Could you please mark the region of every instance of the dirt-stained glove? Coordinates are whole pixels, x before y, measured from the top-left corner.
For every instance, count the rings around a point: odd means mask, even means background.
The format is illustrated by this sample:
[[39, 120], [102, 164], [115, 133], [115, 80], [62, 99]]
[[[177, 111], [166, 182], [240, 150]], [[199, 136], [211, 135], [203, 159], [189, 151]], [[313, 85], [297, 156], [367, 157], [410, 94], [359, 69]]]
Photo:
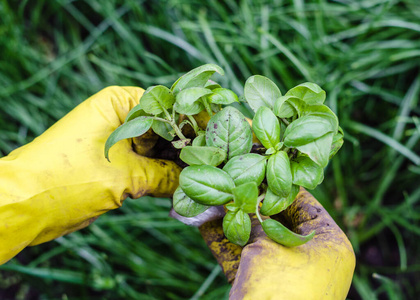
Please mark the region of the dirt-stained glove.
[[351, 245], [346, 236], [318, 201], [306, 190], [301, 189], [296, 199], [290, 207], [275, 217], [299, 234], [305, 235], [315, 230], [316, 234], [312, 240], [300, 246], [290, 248], [277, 244], [266, 236], [255, 217], [249, 244], [242, 248], [229, 242], [223, 235], [222, 224], [221, 220], [209, 222], [201, 226], [200, 230], [207, 244], [222, 267], [227, 279], [233, 283], [229, 298], [233, 300], [246, 299], [284, 299], [303, 300], [332, 299], [337, 300], [346, 298], [351, 283], [355, 265], [355, 256]]
[[124, 199], [128, 197], [137, 198], [144, 195], [165, 196], [171, 195], [178, 185], [179, 167], [172, 162], [148, 158], [158, 136], [146, 134], [139, 139], [119, 141], [110, 151], [111, 164], [104, 158], [104, 145], [108, 137], [124, 120], [128, 112], [137, 104], [144, 90], [136, 87], [108, 87], [85, 101], [32, 142], [12, 152], [7, 156], [0, 159], [0, 264], [5, 263], [28, 245], [36, 245], [85, 227], [101, 214], [121, 206]]

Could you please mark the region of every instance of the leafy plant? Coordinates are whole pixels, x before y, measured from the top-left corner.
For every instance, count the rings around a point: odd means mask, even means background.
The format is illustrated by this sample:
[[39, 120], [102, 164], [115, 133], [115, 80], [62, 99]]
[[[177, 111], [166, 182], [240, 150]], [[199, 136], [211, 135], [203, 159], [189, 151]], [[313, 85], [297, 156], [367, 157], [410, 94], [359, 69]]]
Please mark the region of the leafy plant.
[[[225, 205], [227, 212], [223, 221], [223, 229], [227, 238], [237, 245], [244, 246], [249, 240], [251, 229], [251, 220], [249, 214], [255, 214], [262, 225], [263, 229], [270, 238], [280, 244], [287, 246], [298, 246], [308, 241], [314, 236], [315, 232], [305, 236], [294, 233], [278, 221], [268, 218], [263, 220], [260, 214], [268, 217], [279, 213], [288, 207], [294, 200], [301, 186], [308, 189], [313, 189], [323, 181], [323, 169], [343, 144], [343, 132], [339, 126], [337, 116], [324, 104], [326, 93], [317, 84], [306, 82], [291, 89], [283, 96], [274, 82], [263, 76], [258, 75], [252, 76], [246, 81], [244, 89], [244, 98], [255, 113], [251, 127], [243, 114], [233, 106], [221, 107], [238, 101], [237, 94], [222, 87], [209, 79], [216, 72], [223, 75], [223, 71], [218, 65], [208, 64], [192, 70], [177, 80], [170, 89], [163, 86], [154, 86], [147, 89], [143, 95], [140, 102], [128, 115], [124, 124], [112, 133], [105, 145], [105, 156], [109, 159], [109, 149], [120, 140], [141, 135], [151, 129], [163, 138], [172, 142], [173, 147], [180, 149], [180, 159], [188, 165], [180, 174], [179, 186], [173, 196], [173, 205], [176, 212], [185, 217], [192, 217], [202, 213], [211, 206]], [[210, 118], [205, 131], [198, 126], [194, 116], [202, 111], [206, 111]], [[194, 137], [187, 139], [182, 130], [186, 124], [194, 130]], [[261, 144], [253, 151], [253, 133]]]

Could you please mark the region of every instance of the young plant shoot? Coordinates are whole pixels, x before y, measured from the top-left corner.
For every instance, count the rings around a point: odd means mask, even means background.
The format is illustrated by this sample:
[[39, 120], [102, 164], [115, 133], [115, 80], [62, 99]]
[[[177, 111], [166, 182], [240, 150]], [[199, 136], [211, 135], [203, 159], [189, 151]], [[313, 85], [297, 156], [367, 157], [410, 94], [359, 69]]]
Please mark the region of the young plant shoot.
[[[243, 114], [233, 106], [221, 107], [239, 101], [235, 93], [210, 80], [214, 73], [225, 74], [218, 65], [206, 64], [187, 73], [177, 80], [170, 89], [163, 86], [152, 86], [146, 90], [137, 106], [130, 111], [124, 123], [111, 134], [105, 145], [105, 157], [109, 160], [109, 150], [117, 141], [142, 135], [151, 130], [164, 139], [171, 142], [174, 148], [181, 149], [179, 157], [187, 165], [180, 174], [179, 185], [173, 196], [173, 208], [179, 215], [186, 217], [194, 217], [204, 212], [211, 206], [224, 205], [227, 212], [223, 221], [223, 229], [227, 238], [234, 244], [245, 246], [249, 240], [251, 229], [251, 220], [249, 214], [256, 214], [267, 236], [277, 243], [290, 247], [302, 245], [314, 237], [315, 231], [305, 236], [295, 233], [276, 220], [270, 218], [262, 219], [261, 215], [268, 217], [279, 213], [292, 204], [301, 186], [312, 190], [324, 180], [323, 170], [343, 144], [343, 132], [339, 125], [337, 116], [324, 104], [326, 93], [315, 83], [303, 83], [291, 89], [284, 95], [273, 81], [261, 75], [251, 76], [245, 83], [244, 98], [255, 114], [251, 127]], [[198, 125], [193, 116], [204, 111], [211, 117], [204, 132]], [[253, 133], [260, 142], [258, 153], [251, 153]], [[185, 137], [182, 129], [187, 124], [192, 128], [194, 137]]]

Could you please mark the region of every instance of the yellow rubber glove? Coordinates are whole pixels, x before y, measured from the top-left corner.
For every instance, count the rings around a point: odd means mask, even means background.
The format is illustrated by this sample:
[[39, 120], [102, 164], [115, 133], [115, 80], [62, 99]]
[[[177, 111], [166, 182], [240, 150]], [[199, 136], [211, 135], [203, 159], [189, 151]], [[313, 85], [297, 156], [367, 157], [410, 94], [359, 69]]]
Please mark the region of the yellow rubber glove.
[[305, 300], [330, 299], [337, 300], [346, 298], [351, 283], [355, 265], [355, 257], [351, 244], [343, 232], [316, 199], [309, 193], [302, 188], [296, 199], [291, 206], [282, 213], [277, 215], [277, 219], [289, 225], [295, 232], [305, 235], [315, 230], [316, 234], [312, 240], [301, 246], [290, 248], [282, 246], [274, 242], [266, 236], [256, 218], [253, 218], [253, 226], [249, 244], [242, 248], [231, 243], [224, 237], [221, 225], [221, 220], [209, 222], [199, 228], [209, 247], [223, 269], [228, 280], [233, 283], [230, 295], [230, 300], [245, 299], [282, 299]]
[[124, 120], [130, 109], [137, 105], [144, 90], [136, 87], [108, 87], [85, 101], [32, 142], [12, 152], [7, 156], [0, 159], [0, 264], [4, 263], [27, 246], [45, 242], [87, 226], [100, 215], [110, 210], [120, 207], [126, 197], [138, 198], [144, 195], [167, 196], [171, 195], [178, 185], [179, 167], [173, 162], [147, 158], [138, 154], [148, 155], [156, 140], [154, 135], [146, 135], [134, 141], [126, 140], [118, 142], [110, 151], [111, 164], [104, 158], [104, 144], [108, 137]]

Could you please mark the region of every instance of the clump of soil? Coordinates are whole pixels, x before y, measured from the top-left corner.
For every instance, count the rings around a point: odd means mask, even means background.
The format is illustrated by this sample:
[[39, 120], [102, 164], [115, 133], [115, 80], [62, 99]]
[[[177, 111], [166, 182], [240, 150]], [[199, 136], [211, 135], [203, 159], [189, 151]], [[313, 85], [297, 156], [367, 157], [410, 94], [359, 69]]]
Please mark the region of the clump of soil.
[[182, 149], [177, 149], [173, 147], [172, 143], [162, 138], [159, 138], [154, 148], [154, 154], [155, 152], [154, 158], [161, 159], [169, 160], [173, 161], [182, 168], [184, 168], [188, 166], [188, 165], [179, 158], [181, 150]]

